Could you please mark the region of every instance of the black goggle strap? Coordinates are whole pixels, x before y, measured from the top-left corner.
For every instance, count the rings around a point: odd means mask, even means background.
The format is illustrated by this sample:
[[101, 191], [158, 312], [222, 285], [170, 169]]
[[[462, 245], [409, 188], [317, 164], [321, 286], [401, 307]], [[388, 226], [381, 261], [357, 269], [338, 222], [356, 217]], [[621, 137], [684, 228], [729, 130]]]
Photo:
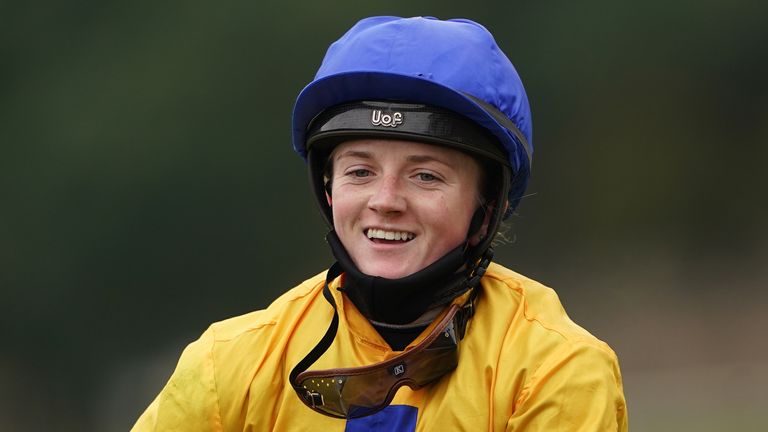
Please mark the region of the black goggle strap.
[[296, 380], [297, 376], [306, 370], [325, 353], [332, 343], [337, 332], [339, 319], [337, 307], [334, 299], [329, 289], [329, 284], [342, 273], [341, 267], [337, 262], [332, 265], [328, 271], [323, 291], [324, 298], [330, 303], [334, 310], [334, 314], [331, 322], [324, 336], [319, 342], [292, 370], [289, 376], [290, 381], [293, 386], [298, 389], [300, 388], [299, 384]]

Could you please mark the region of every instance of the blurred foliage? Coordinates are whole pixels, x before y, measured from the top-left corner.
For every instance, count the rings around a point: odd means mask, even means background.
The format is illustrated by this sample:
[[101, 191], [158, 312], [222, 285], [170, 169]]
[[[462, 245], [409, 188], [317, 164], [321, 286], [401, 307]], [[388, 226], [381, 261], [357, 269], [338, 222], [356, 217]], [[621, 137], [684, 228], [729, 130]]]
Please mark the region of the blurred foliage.
[[[768, 3], [756, 1], [586, 2], [546, 1], [408, 1], [328, 3], [226, 0], [221, 2], [79, 1], [0, 2], [0, 335], [0, 428], [86, 430], [111, 422], [93, 408], [109, 391], [113, 371], [173, 346], [171, 357], [210, 322], [259, 308], [288, 288], [320, 271], [331, 262], [323, 240], [324, 228], [309, 195], [304, 164], [290, 149], [290, 114], [295, 96], [312, 77], [327, 46], [362, 16], [386, 14], [473, 18], [490, 29], [524, 78], [534, 112], [534, 181], [506, 236], [515, 241], [498, 249], [500, 262], [556, 285], [571, 311], [613, 344], [610, 324], [591, 315], [599, 311], [616, 320], [640, 296], [589, 283], [603, 277], [622, 284], [663, 264], [680, 272], [676, 282], [648, 288], [681, 297], [722, 288], [687, 277], [705, 270], [724, 276], [763, 268], [768, 252], [766, 163], [768, 159]], [[115, 430], [124, 430], [149, 399], [122, 409]], [[729, 285], [729, 291], [747, 295], [753, 284]], [[627, 355], [624, 364], [644, 364], [641, 359]], [[157, 392], [163, 382], [154, 382], [146, 394]]]

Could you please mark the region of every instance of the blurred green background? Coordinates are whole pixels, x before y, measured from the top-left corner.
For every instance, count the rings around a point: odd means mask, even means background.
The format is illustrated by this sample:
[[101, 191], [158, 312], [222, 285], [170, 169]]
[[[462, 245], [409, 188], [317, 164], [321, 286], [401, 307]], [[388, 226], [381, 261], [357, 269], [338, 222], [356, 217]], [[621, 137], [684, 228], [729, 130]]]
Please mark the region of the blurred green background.
[[327, 46], [360, 18], [371, 15], [468, 17], [488, 26], [525, 80], [534, 115], [535, 162], [531, 187], [497, 253], [497, 261], [555, 288], [573, 319], [613, 346], [621, 361], [632, 431], [758, 431], [768, 425], [768, 313], [768, 175], [768, 2], [754, 1], [459, 1], [252, 1], [73, 1], [0, 2], [0, 431], [126, 431], [167, 380], [182, 348], [214, 321], [264, 307], [281, 292], [325, 268], [332, 261], [323, 239], [324, 228], [308, 192], [304, 164], [290, 148], [290, 115], [294, 97], [313, 75]]

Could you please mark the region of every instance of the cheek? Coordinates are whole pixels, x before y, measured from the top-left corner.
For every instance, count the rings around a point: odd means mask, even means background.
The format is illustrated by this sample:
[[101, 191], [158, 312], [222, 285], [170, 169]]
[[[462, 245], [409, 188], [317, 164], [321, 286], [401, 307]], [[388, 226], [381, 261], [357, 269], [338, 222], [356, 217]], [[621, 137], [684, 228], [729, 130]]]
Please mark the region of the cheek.
[[340, 227], [354, 220], [355, 206], [354, 202], [343, 194], [338, 194], [334, 193], [329, 199], [332, 203], [331, 208], [334, 222], [334, 226], [338, 231]]
[[477, 207], [474, 190], [466, 189], [452, 199], [445, 201], [443, 211], [438, 213], [444, 216], [438, 219], [447, 237], [450, 237], [453, 242], [463, 242], [466, 238], [471, 220]]
[[333, 200], [333, 204], [331, 206], [331, 212], [332, 214], [334, 227], [337, 228], [338, 232], [339, 223], [344, 220], [344, 216], [343, 201], [341, 200]]
[[424, 209], [422, 213], [429, 221], [429, 225], [433, 227], [435, 236], [436, 234], [439, 242], [454, 243], [462, 241], [464, 239], [466, 232], [463, 228], [465, 216], [464, 211], [459, 202], [443, 197], [431, 203], [429, 207]]

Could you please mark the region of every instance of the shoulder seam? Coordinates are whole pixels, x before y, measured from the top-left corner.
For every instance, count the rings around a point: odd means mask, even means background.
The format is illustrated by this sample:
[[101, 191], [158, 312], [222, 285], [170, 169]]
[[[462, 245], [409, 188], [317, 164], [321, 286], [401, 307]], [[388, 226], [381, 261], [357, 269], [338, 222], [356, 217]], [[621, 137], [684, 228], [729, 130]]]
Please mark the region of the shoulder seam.
[[[266, 308], [240, 315], [240, 317], [255, 313], [266, 311], [273, 307], [280, 306], [291, 303], [297, 300], [302, 299], [310, 295], [317, 287], [318, 283], [311, 284], [312, 279], [308, 279], [301, 284], [291, 289], [290, 291], [296, 290], [304, 286], [306, 289], [290, 298], [285, 298], [281, 296], [270, 304]], [[214, 340], [217, 342], [226, 342], [237, 338], [249, 332], [277, 325], [277, 321], [271, 317], [266, 317], [249, 324], [238, 330], [233, 334], [217, 336], [214, 332]], [[229, 320], [223, 320], [212, 324], [211, 328], [219, 327], [223, 322]], [[239, 317], [229, 318], [236, 319]]]
[[[526, 293], [526, 290], [520, 278], [514, 275], [502, 275], [495, 272], [485, 275], [488, 277], [501, 282], [511, 290], [519, 293], [521, 302], [523, 307], [523, 316], [525, 320], [537, 324], [546, 330], [556, 334], [569, 343], [576, 343], [581, 342], [593, 346], [602, 350], [608, 354], [613, 355], [613, 351], [608, 347], [606, 343], [590, 333], [583, 335], [573, 331], [565, 332], [558, 326], [542, 320], [537, 316], [531, 313], [529, 309], [529, 304]], [[526, 278], [535, 284], [539, 285], [545, 289], [557, 293], [553, 289], [534, 280]], [[573, 323], [574, 326], [581, 328], [578, 324]], [[523, 279], [525, 276], [520, 275]]]

